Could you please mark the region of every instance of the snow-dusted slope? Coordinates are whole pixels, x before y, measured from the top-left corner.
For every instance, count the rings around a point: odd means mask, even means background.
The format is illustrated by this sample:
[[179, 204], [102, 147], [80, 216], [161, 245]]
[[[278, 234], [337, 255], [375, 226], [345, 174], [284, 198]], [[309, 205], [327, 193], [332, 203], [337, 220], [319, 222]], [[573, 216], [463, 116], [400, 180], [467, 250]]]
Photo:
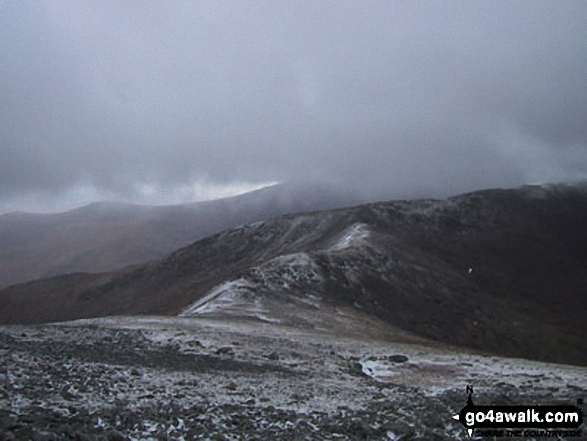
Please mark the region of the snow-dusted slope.
[[[318, 309], [320, 302], [320, 297], [307, 292], [308, 286], [323, 284], [323, 277], [320, 269], [307, 253], [296, 253], [275, 258], [258, 267], [251, 268], [240, 278], [226, 282], [214, 288], [210, 292], [180, 313], [180, 316], [200, 316], [217, 315], [256, 318], [260, 320], [280, 322], [283, 318], [279, 310], [283, 311], [283, 302], [287, 303], [292, 301], [300, 306], [310, 306]], [[289, 292], [289, 296], [277, 296], [281, 291]], [[299, 315], [304, 314], [300, 311]]]
[[555, 186], [549, 187], [480, 191], [444, 200], [395, 201], [369, 204], [353, 208], [283, 216], [224, 231], [179, 250], [158, 261], [112, 273], [61, 277], [0, 291], [0, 321], [46, 321], [121, 314], [183, 314], [318, 326], [328, 310], [353, 309], [365, 317], [376, 317], [391, 326], [426, 338], [476, 349], [543, 360], [587, 364], [587, 298], [584, 293], [587, 282], [587, 191], [574, 187]]
[[325, 183], [292, 183], [276, 185], [233, 197], [190, 204], [162, 206], [146, 206], [118, 203], [95, 203], [67, 212], [50, 214], [14, 213], [0, 215], [0, 288], [45, 277], [85, 271], [111, 271], [126, 265], [142, 263], [155, 258], [161, 258], [180, 247], [228, 228], [289, 213], [344, 207], [366, 202], [366, 199]]
[[474, 386], [476, 404], [542, 405], [573, 404], [587, 393], [587, 368], [488, 356], [409, 339], [391, 339], [372, 321], [357, 321], [358, 317], [348, 317], [346, 328], [309, 329], [255, 321], [218, 320], [203, 316], [198, 318], [158, 317], [118, 317], [83, 320], [55, 325], [0, 327], [0, 365], [8, 367], [0, 378], [0, 439], [126, 439], [130, 440], [255, 439], [313, 439], [330, 440], [353, 439], [393, 440], [426, 439], [468, 439], [465, 428], [451, 418], [467, 403], [466, 385]]
[[328, 248], [334, 250], [340, 250], [359, 245], [364, 243], [365, 239], [369, 237], [369, 228], [367, 224], [361, 223], [357, 223], [344, 230], [340, 236], [336, 238], [336, 242]]
[[[555, 186], [556, 190], [541, 188], [538, 195], [532, 189], [524, 188], [518, 192], [496, 191], [465, 195], [443, 201], [429, 200], [382, 203], [356, 209], [287, 218], [255, 225], [253, 236], [269, 245], [261, 247], [268, 259], [239, 272], [236, 277], [225, 280], [181, 313], [185, 316], [245, 317], [268, 321], [305, 323], [316, 322], [316, 309], [326, 305], [352, 307], [385, 320], [393, 325], [428, 338], [506, 354], [548, 359], [582, 360], [581, 313], [560, 303], [553, 307], [565, 310], [557, 317], [542, 302], [550, 296], [535, 289], [528, 294], [535, 273], [549, 267], [547, 262], [535, 260], [561, 238], [567, 240], [563, 235], [544, 234], [540, 223], [526, 225], [527, 221], [547, 221], [543, 204], [561, 203], [559, 193], [582, 201], [580, 193], [566, 193]], [[572, 299], [576, 305], [586, 301], [577, 291], [561, 293], [557, 290], [556, 295]], [[271, 258], [272, 247], [280, 247], [284, 254]], [[574, 257], [564, 257], [571, 266], [579, 263]], [[579, 270], [575, 274], [579, 279], [587, 274]], [[524, 216], [531, 213], [537, 216], [526, 220]], [[525, 295], [517, 294], [521, 286]]]

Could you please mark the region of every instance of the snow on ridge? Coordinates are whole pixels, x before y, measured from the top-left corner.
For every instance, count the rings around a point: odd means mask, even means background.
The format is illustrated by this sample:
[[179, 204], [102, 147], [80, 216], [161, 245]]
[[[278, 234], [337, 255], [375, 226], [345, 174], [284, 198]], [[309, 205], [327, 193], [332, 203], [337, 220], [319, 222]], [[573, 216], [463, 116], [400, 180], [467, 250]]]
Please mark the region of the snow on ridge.
[[546, 199], [549, 195], [553, 188], [552, 184], [529, 184], [531, 185], [526, 185], [519, 188], [519, 191], [525, 196], [530, 198], [541, 199]]
[[355, 223], [350, 227], [346, 229], [338, 239], [336, 243], [329, 248], [331, 250], [342, 250], [351, 247], [357, 246], [363, 243], [367, 237], [369, 237], [370, 233], [368, 225], [364, 223]]
[[288, 288], [292, 285], [301, 282], [320, 282], [322, 278], [319, 267], [315, 263], [313, 259], [305, 252], [301, 252], [275, 257], [263, 265], [254, 269], [268, 287], [272, 288], [275, 287]]
[[[276, 257], [257, 267], [252, 268], [240, 278], [222, 283], [214, 288], [207, 294], [182, 311], [179, 316], [185, 317], [222, 312], [253, 316], [265, 321], [274, 320], [265, 315], [264, 301], [261, 297], [261, 291], [276, 292], [283, 290], [288, 290], [298, 284], [315, 284], [323, 281], [320, 269], [307, 253], [302, 252]], [[297, 299], [305, 303], [317, 307], [321, 300], [309, 294], [303, 298]]]
[[452, 198], [447, 199], [429, 199], [412, 201], [402, 202], [401, 213], [408, 215], [420, 215], [429, 216], [450, 208], [454, 208], [458, 205], [458, 201]]
[[209, 293], [195, 302], [180, 313], [179, 316], [190, 316], [213, 312], [243, 299], [242, 291], [249, 291], [253, 288], [253, 284], [242, 278], [231, 281], [225, 282], [212, 289]]

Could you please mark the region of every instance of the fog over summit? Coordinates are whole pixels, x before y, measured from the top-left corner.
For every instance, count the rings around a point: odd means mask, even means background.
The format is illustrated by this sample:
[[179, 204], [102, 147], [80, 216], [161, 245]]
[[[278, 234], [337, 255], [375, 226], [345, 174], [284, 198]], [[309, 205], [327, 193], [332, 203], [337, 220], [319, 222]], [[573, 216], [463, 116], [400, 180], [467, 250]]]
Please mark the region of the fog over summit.
[[587, 178], [587, 138], [586, 27], [587, 5], [583, 1], [449, 2], [251, 1], [247, 2], [183, 1], [172, 2], [63, 0], [30, 2], [8, 1], [0, 2], [0, 210], [57, 210], [97, 200], [115, 200], [143, 203], [177, 203], [209, 198], [214, 189], [239, 190], [276, 182], [334, 180], [380, 200], [395, 192], [411, 191], [436, 196], [482, 188]]

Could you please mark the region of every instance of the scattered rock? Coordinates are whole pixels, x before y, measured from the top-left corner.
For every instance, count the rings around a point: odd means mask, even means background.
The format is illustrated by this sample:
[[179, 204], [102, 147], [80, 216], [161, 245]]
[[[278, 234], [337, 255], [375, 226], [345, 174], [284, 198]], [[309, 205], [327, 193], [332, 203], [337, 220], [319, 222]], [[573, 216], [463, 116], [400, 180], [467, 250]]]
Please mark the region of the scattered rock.
[[349, 372], [351, 375], [360, 376], [365, 376], [364, 372], [363, 371], [363, 367], [361, 363], [357, 362], [353, 362], [349, 364]]
[[230, 346], [226, 346], [218, 349], [215, 353], [217, 355], [234, 355], [234, 349]]
[[127, 441], [127, 438], [118, 432], [116, 431], [115, 431], [108, 434], [108, 441]]
[[409, 359], [407, 356], [399, 354], [395, 354], [397, 355], [391, 355], [388, 357], [388, 361], [395, 363], [404, 363], [408, 361]]
[[[227, 333], [197, 329], [197, 337], [210, 341], [208, 353], [188, 354], [176, 350], [174, 342], [161, 339], [144, 342], [140, 332], [127, 329], [115, 331], [95, 327], [89, 332], [81, 326], [67, 338], [59, 333], [59, 326], [53, 326], [30, 341], [2, 338], [4, 328], [0, 328], [0, 362], [9, 362], [10, 371], [0, 393], [0, 441], [65, 439], [83, 441], [116, 441], [138, 439], [223, 439], [227, 432], [243, 439], [464, 439], [467, 435], [459, 425], [447, 426], [447, 415], [462, 408], [467, 398], [462, 385], [471, 383], [483, 391], [483, 402], [502, 404], [575, 402], [586, 377], [576, 370], [569, 374], [564, 366], [513, 371], [503, 364], [508, 376], [483, 367], [504, 362], [441, 354], [455, 369], [444, 378], [428, 377], [426, 371], [408, 363], [399, 367], [391, 364], [409, 361], [406, 355], [380, 355], [401, 351], [400, 347], [349, 341], [337, 337], [334, 348], [321, 338], [294, 341], [289, 333], [278, 336], [237, 334], [232, 327]], [[394, 371], [386, 383], [365, 377], [368, 368]], [[431, 401], [428, 395], [427, 386], [439, 382], [441, 392]], [[214, 356], [232, 353], [238, 337], [240, 344], [237, 358]], [[423, 359], [435, 349], [413, 356]], [[47, 344], [45, 332], [55, 337]], [[295, 348], [296, 364], [290, 362]], [[19, 337], [21, 329], [10, 333]], [[288, 363], [274, 363], [280, 359], [286, 359]], [[113, 340], [106, 345], [105, 336]], [[365, 354], [359, 358], [349, 354]]]
[[65, 400], [70, 401], [72, 401], [76, 399], [76, 396], [70, 392], [70, 390], [68, 386], [65, 386], [61, 388], [60, 393], [61, 397]]

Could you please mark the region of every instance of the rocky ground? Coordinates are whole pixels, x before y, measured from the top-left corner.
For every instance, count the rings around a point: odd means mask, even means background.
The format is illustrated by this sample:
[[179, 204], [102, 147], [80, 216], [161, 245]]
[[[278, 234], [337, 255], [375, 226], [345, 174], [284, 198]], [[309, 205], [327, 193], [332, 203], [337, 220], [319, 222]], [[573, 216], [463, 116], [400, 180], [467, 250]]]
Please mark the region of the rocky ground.
[[123, 440], [342, 439], [406, 440], [415, 439], [468, 439], [464, 426], [450, 418], [466, 404], [466, 385], [474, 386], [476, 404], [576, 404], [578, 398], [587, 398], [587, 369], [496, 357], [457, 350], [401, 336], [374, 339], [367, 330], [347, 335], [339, 330], [299, 328], [254, 320], [222, 320], [210, 318], [123, 317], [86, 320], [50, 325], [0, 327], [0, 440]]

